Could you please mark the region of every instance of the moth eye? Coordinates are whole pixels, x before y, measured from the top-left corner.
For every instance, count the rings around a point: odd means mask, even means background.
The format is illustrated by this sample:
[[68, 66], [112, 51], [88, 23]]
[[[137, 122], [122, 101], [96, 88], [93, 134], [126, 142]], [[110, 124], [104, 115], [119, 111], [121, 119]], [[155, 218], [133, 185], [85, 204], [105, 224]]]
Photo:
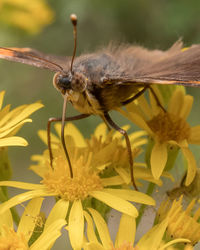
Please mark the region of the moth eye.
[[64, 91], [68, 89], [71, 89], [71, 85], [72, 79], [71, 75], [65, 75], [59, 72], [54, 75], [53, 83], [56, 88], [61, 91]]

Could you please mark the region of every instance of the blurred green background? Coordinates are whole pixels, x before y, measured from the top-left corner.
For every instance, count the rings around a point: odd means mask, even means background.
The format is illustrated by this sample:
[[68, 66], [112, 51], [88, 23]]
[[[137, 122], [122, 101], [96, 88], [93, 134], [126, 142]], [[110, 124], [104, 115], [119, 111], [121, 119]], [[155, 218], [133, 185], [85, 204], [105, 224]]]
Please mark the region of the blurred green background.
[[[32, 47], [46, 53], [70, 56], [73, 50], [73, 43], [72, 26], [69, 20], [70, 13], [76, 13], [78, 17], [78, 46], [77, 55], [87, 52], [92, 52], [101, 47], [106, 46], [109, 42], [114, 41], [121, 43], [137, 44], [152, 49], [167, 49], [177, 40], [182, 36], [185, 46], [200, 42], [200, 1], [194, 0], [109, 0], [59, 0], [55, 1], [51, 0], [47, 1], [37, 0], [23, 0], [21, 6], [17, 0], [0, 0], [0, 46], [5, 47]], [[37, 177], [27, 169], [31, 162], [29, 157], [33, 154], [41, 153], [45, 147], [38, 137], [36, 132], [40, 129], [46, 129], [47, 121], [49, 117], [60, 117], [62, 110], [62, 99], [60, 95], [52, 86], [52, 80], [53, 74], [49, 71], [36, 68], [17, 63], [0, 60], [0, 90], [6, 90], [5, 100], [4, 104], [11, 103], [13, 108], [22, 104], [35, 102], [37, 100], [41, 100], [45, 107], [32, 116], [33, 120], [33, 124], [26, 124], [19, 133], [29, 141], [29, 146], [25, 148], [15, 147], [10, 147], [9, 151], [13, 168], [13, 179], [23, 181], [37, 181]], [[187, 91], [195, 97], [194, 107], [191, 115], [189, 118], [191, 125], [196, 125], [200, 123], [200, 89], [188, 88]], [[74, 122], [82, 131], [86, 137], [93, 131], [95, 127], [101, 120], [96, 117], [91, 117], [84, 120]], [[128, 122], [124, 119], [114, 112], [113, 117], [120, 125]], [[199, 147], [193, 147], [193, 150], [199, 166]], [[72, 107], [67, 111], [68, 115], [72, 115], [76, 113]]]
[[[20, 6], [18, 1], [3, 0], [0, 6], [0, 45], [6, 47], [32, 47], [47, 53], [70, 56], [73, 50], [73, 43], [72, 26], [69, 20], [70, 13], [76, 13], [78, 17], [78, 46], [77, 55], [87, 52], [92, 52], [101, 47], [106, 46], [109, 42], [114, 41], [121, 43], [138, 44], [153, 49], [167, 49], [178, 39], [182, 37], [186, 46], [200, 42], [200, 1], [192, 0], [147, 0], [112, 0], [108, 1], [100, 0], [81, 0], [83, 1], [73, 0], [44, 1], [38, 0], [23, 0]], [[26, 170], [30, 163], [30, 155], [42, 152], [44, 146], [37, 136], [38, 129], [46, 129], [47, 121], [49, 117], [60, 117], [62, 110], [62, 99], [60, 95], [52, 86], [52, 80], [53, 74], [47, 70], [40, 69], [17, 63], [0, 60], [0, 79], [1, 81], [0, 90], [6, 89], [5, 103], [11, 103], [13, 107], [26, 103], [31, 103], [37, 100], [41, 100], [44, 103], [45, 107], [32, 116], [33, 120], [33, 124], [26, 124], [22, 129], [20, 134], [27, 138], [30, 144], [27, 148], [14, 147], [9, 149], [11, 156], [11, 161], [14, 168], [14, 178], [18, 180], [24, 179], [28, 181], [35, 177]], [[84, 120], [75, 122], [82, 132], [87, 136], [92, 132], [96, 124], [100, 123], [100, 118], [92, 117]], [[200, 89], [188, 89], [189, 92], [196, 96], [193, 111], [193, 115], [190, 119], [193, 125], [200, 121], [199, 103]], [[125, 120], [114, 113], [115, 120], [120, 124], [125, 124]], [[69, 116], [76, 112], [71, 108], [67, 111]]]

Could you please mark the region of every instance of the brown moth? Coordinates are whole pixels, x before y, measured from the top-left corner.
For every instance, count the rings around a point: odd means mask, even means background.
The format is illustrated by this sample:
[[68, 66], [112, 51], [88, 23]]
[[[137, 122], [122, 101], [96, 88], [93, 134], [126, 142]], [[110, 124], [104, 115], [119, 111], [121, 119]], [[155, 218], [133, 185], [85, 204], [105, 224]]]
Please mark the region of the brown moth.
[[[109, 111], [130, 103], [142, 94], [146, 89], [150, 89], [158, 104], [160, 105], [158, 100], [151, 87], [152, 84], [174, 84], [197, 87], [200, 86], [200, 45], [194, 45], [183, 51], [183, 44], [179, 39], [171, 48], [166, 51], [156, 50], [149, 50], [139, 46], [122, 45], [120, 46], [110, 46], [94, 53], [83, 55], [75, 58], [76, 46], [76, 30], [77, 20], [74, 14], [71, 18], [74, 28], [75, 45], [72, 60], [65, 57], [59, 57], [50, 55], [46, 55], [36, 50], [28, 48], [0, 48], [0, 58], [23, 63], [50, 70], [55, 72], [53, 83], [57, 90], [61, 92], [62, 96], [64, 97], [63, 114], [62, 118], [53, 118], [48, 121], [48, 140], [51, 165], [53, 159], [50, 142], [50, 124], [54, 121], [62, 121], [62, 130], [61, 137], [63, 145], [69, 164], [72, 178], [73, 172], [64, 139], [64, 122], [80, 119], [93, 115], [99, 115], [109, 127], [113, 128], [125, 136], [129, 158], [131, 174], [131, 179], [135, 189], [137, 189], [134, 178], [133, 171], [133, 161], [131, 153], [131, 145], [126, 131], [119, 127], [114, 123], [109, 115]], [[75, 117], [65, 118], [66, 104], [68, 100], [81, 114]]]

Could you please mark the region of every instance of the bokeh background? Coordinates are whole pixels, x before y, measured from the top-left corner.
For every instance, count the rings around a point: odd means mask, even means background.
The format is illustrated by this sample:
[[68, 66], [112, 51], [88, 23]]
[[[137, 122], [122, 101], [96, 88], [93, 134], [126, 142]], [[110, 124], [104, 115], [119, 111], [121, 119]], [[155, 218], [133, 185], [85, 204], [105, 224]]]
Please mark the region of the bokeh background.
[[[76, 13], [78, 17], [78, 43], [77, 56], [86, 52], [92, 52], [101, 47], [106, 46], [112, 41], [123, 43], [135, 44], [147, 47], [150, 49], [167, 49], [177, 40], [182, 36], [185, 46], [200, 42], [200, 1], [192, 0], [111, 0], [84, 0], [80, 1], [76, 0], [59, 0], [55, 1], [51, 0], [25, 0], [21, 1], [15, 0], [0, 0], [0, 46], [5, 47], [32, 47], [46, 53], [70, 56], [73, 50], [73, 43], [72, 26], [69, 20], [70, 13]], [[47, 121], [49, 117], [60, 117], [62, 110], [62, 99], [60, 95], [52, 86], [52, 80], [53, 74], [49, 71], [36, 68], [17, 63], [0, 60], [0, 90], [6, 90], [5, 104], [11, 103], [12, 107], [41, 100], [45, 107], [32, 116], [33, 120], [33, 124], [26, 124], [19, 133], [29, 141], [29, 146], [25, 148], [14, 147], [9, 149], [13, 171], [13, 179], [23, 181], [37, 181], [37, 177], [27, 169], [31, 162], [30, 158], [32, 154], [42, 153], [45, 147], [38, 137], [36, 132], [40, 129], [46, 129]], [[191, 125], [195, 125], [200, 123], [200, 89], [188, 88], [187, 91], [194, 96], [195, 100], [193, 110], [190, 119]], [[87, 137], [101, 120], [96, 117], [91, 117], [84, 120], [74, 122]], [[117, 114], [113, 112], [112, 117], [121, 125], [128, 122]], [[193, 147], [193, 151], [199, 164], [199, 147]], [[71, 106], [68, 111], [68, 115], [73, 115], [77, 112]]]

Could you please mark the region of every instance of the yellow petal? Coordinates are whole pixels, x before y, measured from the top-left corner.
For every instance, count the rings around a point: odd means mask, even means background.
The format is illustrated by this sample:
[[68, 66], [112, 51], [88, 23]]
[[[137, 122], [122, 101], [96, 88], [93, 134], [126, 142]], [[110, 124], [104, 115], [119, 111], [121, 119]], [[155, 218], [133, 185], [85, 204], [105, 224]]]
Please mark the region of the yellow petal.
[[183, 153], [186, 160], [187, 160], [188, 166], [187, 174], [186, 178], [185, 183], [186, 186], [190, 185], [193, 180], [194, 180], [196, 173], [197, 168], [196, 161], [192, 153], [189, 149], [189, 148], [182, 147], [181, 149]]
[[6, 113], [4, 117], [1, 117], [0, 123], [0, 127], [5, 126], [3, 125], [7, 124], [18, 116], [28, 105], [21, 105], [7, 113]]
[[[127, 170], [123, 167], [119, 167], [115, 168], [115, 170], [119, 175], [122, 179], [124, 183], [129, 184], [131, 180], [130, 173], [126, 171]], [[107, 187], [109, 185], [108, 183]]]
[[193, 96], [187, 95], [185, 96], [184, 97], [184, 102], [179, 114], [180, 117], [186, 120], [192, 108], [193, 102]]
[[44, 178], [44, 176], [48, 171], [48, 166], [43, 165], [37, 166], [39, 165], [32, 165], [28, 168], [30, 169], [34, 172], [39, 176], [43, 178]]
[[49, 193], [45, 190], [32, 190], [34, 191], [29, 191], [15, 196], [10, 199], [7, 201], [1, 204], [0, 205], [0, 214], [4, 213], [7, 209], [11, 209], [10, 208], [22, 203], [29, 200], [38, 197], [47, 196], [51, 196], [53, 195]]
[[149, 205], [155, 206], [155, 200], [151, 197], [146, 194], [134, 190], [124, 189], [116, 189], [106, 188], [105, 190], [104, 188], [104, 192], [114, 195], [115, 195], [125, 200], [129, 200], [130, 201], [144, 204]]
[[112, 176], [114, 177], [105, 178], [101, 178], [102, 185], [105, 186], [113, 186], [120, 185], [124, 183], [124, 180], [119, 176]]
[[87, 237], [89, 241], [89, 242], [93, 242], [98, 243], [98, 241], [95, 233], [94, 228], [93, 222], [91, 217], [85, 210], [84, 212], [84, 216], [87, 222]]
[[[159, 186], [163, 185], [162, 184], [162, 182], [159, 178], [159, 180], [157, 180], [153, 178], [151, 170], [139, 165], [140, 166], [134, 169], [134, 175], [138, 178], [136, 179], [141, 179], [157, 184]], [[137, 163], [135, 163], [135, 166], [137, 166]]]
[[[38, 133], [38, 135], [43, 142], [47, 145], [48, 144], [47, 141], [47, 131], [45, 130], [39, 130]], [[60, 143], [60, 139], [57, 137], [52, 133], [50, 133], [51, 143]]]
[[136, 246], [139, 250], [153, 250], [158, 249], [159, 245], [160, 245], [164, 234], [166, 230], [168, 224], [168, 220], [166, 219], [161, 222], [161, 223], [156, 225], [141, 238]]
[[0, 186], [5, 186], [18, 188], [28, 190], [32, 190], [39, 189], [39, 190], [44, 188], [45, 187], [41, 184], [34, 184], [22, 182], [12, 181], [0, 181]]
[[80, 200], [77, 200], [73, 202], [70, 213], [69, 218], [69, 227], [68, 225], [69, 236], [72, 248], [75, 249], [81, 249], [83, 243], [84, 225], [84, 220], [82, 204]]
[[93, 162], [95, 162], [97, 165], [98, 166], [104, 165], [106, 161], [107, 165], [108, 164], [110, 160], [111, 157], [110, 156], [116, 151], [116, 147], [112, 146], [114, 145], [114, 141], [110, 143], [102, 149], [97, 152], [94, 157]]
[[84, 246], [84, 250], [105, 250], [105, 248], [101, 245], [100, 244], [95, 242], [90, 242], [92, 243], [86, 243]]
[[[65, 127], [65, 135], [73, 135], [73, 137], [77, 146], [81, 147], [85, 147], [87, 146], [84, 138], [82, 134], [81, 133], [73, 123], [68, 122]], [[60, 136], [61, 132], [61, 125], [60, 123], [56, 123], [55, 126], [55, 130], [56, 130], [58, 135]]]
[[[122, 113], [123, 114], [128, 118], [128, 117], [130, 113], [137, 114], [143, 118], [145, 119], [145, 115], [141, 110], [140, 105], [138, 105], [138, 102], [139, 98], [134, 102], [132, 102], [125, 106], [127, 112], [124, 111], [122, 108], [118, 108], [116, 109], [117, 111]], [[127, 113], [125, 115], [124, 112]]]
[[159, 179], [162, 174], [163, 171], [165, 167], [167, 160], [167, 148], [166, 144], [163, 143], [161, 144], [157, 142], [155, 142], [155, 143], [152, 150], [151, 155], [150, 162], [151, 166], [152, 174], [155, 179]]
[[45, 223], [44, 231], [49, 226], [55, 221], [59, 219], [65, 219], [67, 214], [69, 205], [69, 201], [63, 200], [65, 199], [59, 199], [61, 200], [57, 201], [53, 208], [52, 208], [50, 213]]
[[101, 241], [105, 249], [110, 249], [112, 243], [108, 229], [107, 225], [105, 221], [101, 215], [94, 209], [90, 208], [88, 208], [88, 209], [92, 216], [95, 224]]
[[200, 144], [200, 125], [196, 126], [195, 126], [191, 128], [190, 136], [188, 140], [189, 143], [192, 144]]
[[34, 104], [27, 105], [27, 107], [15, 117], [11, 121], [7, 123], [8, 124], [4, 126], [4, 130], [5, 129], [9, 128], [13, 126], [21, 121], [26, 118], [34, 112], [43, 107], [43, 104], [39, 103], [32, 103]]
[[111, 207], [121, 212], [131, 216], [136, 217], [138, 216], [138, 212], [136, 208], [130, 203], [129, 202], [118, 197], [102, 191], [91, 191], [90, 194], [93, 197], [101, 201]]
[[107, 133], [107, 127], [105, 123], [100, 123], [102, 124], [99, 124], [96, 128], [94, 133], [95, 137], [100, 138], [101, 137], [103, 142], [104, 141], [105, 141]]
[[8, 228], [13, 228], [13, 220], [12, 215], [9, 209], [3, 213], [0, 217], [0, 231], [1, 235], [4, 234], [5, 230], [4, 232], [4, 226], [6, 226]]
[[10, 128], [9, 128], [6, 126], [0, 128], [0, 138], [4, 137], [8, 135], [14, 130], [20, 127], [22, 127], [22, 125], [28, 122], [32, 122], [32, 120], [30, 119], [24, 119], [24, 120], [18, 123]]
[[3, 103], [5, 92], [5, 91], [1, 91], [0, 94], [0, 111], [2, 108]]
[[132, 143], [139, 138], [143, 136], [146, 136], [147, 134], [147, 132], [142, 130], [141, 131], [137, 131], [129, 135], [129, 138]]
[[125, 242], [127, 243], [131, 243], [132, 246], [134, 244], [136, 229], [136, 223], [135, 218], [129, 216], [125, 214], [122, 214], [120, 221], [119, 227], [115, 242], [115, 248], [120, 248]]
[[[187, 239], [181, 238], [177, 238], [179, 239], [171, 240], [171, 241], [167, 243], [163, 246], [158, 249], [159, 250], [169, 249], [169, 245], [170, 246], [174, 244], [181, 243], [190, 243], [191, 241]], [[192, 246], [191, 250], [194, 248]], [[172, 250], [174, 249], [173, 247]], [[184, 249], [186, 250], [186, 248]]]
[[181, 148], [186, 148], [190, 145], [188, 145], [188, 141], [185, 139], [183, 140], [178, 143], [174, 141], [168, 141], [169, 144], [176, 145]]
[[2, 118], [4, 117], [9, 113], [11, 105], [7, 105], [2, 109], [0, 111], [0, 120], [4, 119]]
[[142, 96], [141, 96], [137, 99], [138, 101], [139, 106], [142, 111], [142, 114], [143, 112], [147, 120], [153, 119], [152, 118], [152, 114], [153, 116], [152, 110], [145, 97], [144, 96], [143, 94]]
[[40, 210], [42, 203], [44, 199], [42, 198], [34, 198], [36, 199], [32, 199], [25, 208], [25, 210], [23, 214], [19, 223], [17, 232], [20, 236], [21, 232], [24, 236], [27, 242], [28, 242], [32, 234], [37, 222], [37, 218], [40, 212]]
[[[55, 123], [54, 127], [56, 132], [59, 137], [61, 137], [61, 122], [59, 123], [60, 122], [56, 123]], [[65, 126], [67, 126], [66, 124]], [[68, 124], [68, 123], [67, 122], [67, 124]]]
[[179, 114], [181, 111], [184, 101], [184, 94], [182, 90], [178, 89], [176, 90], [175, 90], [170, 100], [168, 107], [168, 112], [172, 114], [180, 116], [179, 115]]
[[1, 138], [0, 141], [0, 147], [13, 146], [27, 146], [28, 144], [28, 142], [24, 139], [21, 137], [16, 136], [12, 136], [12, 137], [5, 138]]
[[149, 141], [145, 138], [143, 139], [139, 139], [136, 141], [130, 144], [132, 144], [132, 151], [133, 149], [134, 148], [138, 148], [142, 146], [143, 145], [147, 144], [148, 142]]
[[152, 131], [151, 130], [146, 123], [144, 119], [146, 118], [142, 118], [142, 115], [138, 115], [137, 113], [132, 113], [132, 111], [128, 111], [131, 113], [128, 113], [121, 109], [117, 110], [123, 115], [133, 122], [135, 124], [146, 131], [150, 134], [152, 134]]
[[60, 237], [61, 233], [60, 231], [62, 228], [66, 223], [66, 221], [62, 219], [58, 219], [60, 220], [57, 220], [53, 223], [44, 231], [43, 232], [37, 240], [30, 246], [30, 250], [39, 250], [37, 249], [48, 250], [50, 246], [51, 247], [58, 237]]
[[146, 131], [147, 131], [148, 134], [152, 135], [153, 133], [147, 124], [144, 119], [140, 118], [142, 117], [136, 114], [130, 114], [130, 119], [131, 121], [142, 129]]

